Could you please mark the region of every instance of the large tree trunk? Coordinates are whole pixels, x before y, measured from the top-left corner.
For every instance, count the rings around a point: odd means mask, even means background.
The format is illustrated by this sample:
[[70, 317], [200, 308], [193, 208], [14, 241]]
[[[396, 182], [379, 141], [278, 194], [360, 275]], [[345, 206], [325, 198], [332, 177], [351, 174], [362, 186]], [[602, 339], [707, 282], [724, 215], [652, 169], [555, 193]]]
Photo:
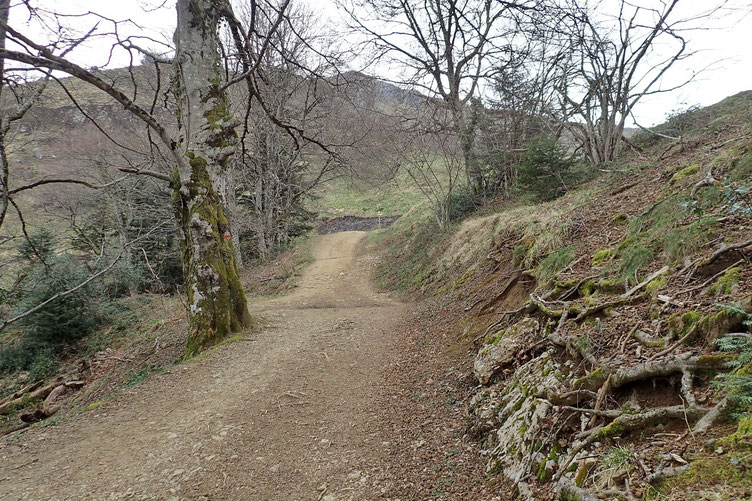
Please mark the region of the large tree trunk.
[[229, 160], [237, 140], [235, 129], [237, 122], [230, 117], [228, 96], [223, 89], [218, 36], [218, 26], [226, 9], [230, 8], [226, 0], [177, 0], [178, 19], [176, 32], [175, 87], [180, 107], [180, 132], [188, 160], [189, 172], [181, 172], [186, 166], [176, 168], [174, 204], [183, 234], [182, 248], [183, 268], [187, 291], [190, 323], [186, 356], [190, 356], [251, 324], [251, 319], [238, 275], [236, 257], [224, 200], [228, 185]]

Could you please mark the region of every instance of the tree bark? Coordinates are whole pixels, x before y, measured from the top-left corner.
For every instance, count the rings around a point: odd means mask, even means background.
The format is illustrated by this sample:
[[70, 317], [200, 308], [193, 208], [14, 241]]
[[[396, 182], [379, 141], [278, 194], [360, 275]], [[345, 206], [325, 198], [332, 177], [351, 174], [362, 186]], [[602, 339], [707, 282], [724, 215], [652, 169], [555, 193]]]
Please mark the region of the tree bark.
[[187, 288], [190, 324], [186, 356], [191, 356], [252, 324], [239, 278], [235, 251], [224, 199], [228, 189], [229, 161], [237, 141], [236, 122], [230, 115], [229, 99], [222, 85], [218, 32], [219, 23], [230, 7], [226, 0], [177, 0], [178, 19], [176, 32], [175, 87], [179, 105], [180, 136], [188, 159], [189, 172], [181, 172], [185, 167], [185, 163], [173, 172], [174, 205], [183, 235], [182, 248], [183, 270]]

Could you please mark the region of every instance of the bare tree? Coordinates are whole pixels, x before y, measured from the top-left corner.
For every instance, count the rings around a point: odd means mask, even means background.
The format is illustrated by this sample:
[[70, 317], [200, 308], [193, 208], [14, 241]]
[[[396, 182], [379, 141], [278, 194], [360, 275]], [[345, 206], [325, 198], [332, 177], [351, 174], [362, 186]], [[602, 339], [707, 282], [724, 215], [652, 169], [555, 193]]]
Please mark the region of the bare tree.
[[[0, 49], [0, 59], [15, 61], [46, 73], [63, 72], [90, 84], [111, 97], [148, 127], [149, 135], [158, 142], [151, 145], [159, 156], [163, 150], [171, 165], [169, 172], [148, 169], [141, 165], [123, 170], [158, 179], [169, 184], [173, 192], [174, 209], [182, 235], [182, 260], [188, 298], [190, 331], [187, 354], [192, 354], [249, 325], [250, 319], [238, 273], [228, 219], [225, 212], [229, 164], [238, 140], [236, 129], [242, 122], [232, 117], [228, 89], [234, 83], [245, 82], [254, 95], [254, 78], [258, 63], [268, 45], [262, 43], [260, 52], [254, 50], [252, 39], [258, 35], [252, 18], [248, 31], [243, 29], [228, 0], [178, 0], [171, 88], [177, 102], [178, 130], [175, 134], [155, 112], [156, 94], [149, 107], [136, 99], [135, 91], [129, 95], [118, 82], [108, 81], [97, 72], [83, 68], [65, 57], [73, 42], [47, 44], [35, 41], [1, 19], [0, 24], [11, 44]], [[222, 25], [227, 25], [234, 45], [232, 56], [242, 69], [234, 79], [223, 71], [220, 32]], [[97, 21], [107, 20], [115, 26], [109, 36], [116, 38], [118, 46], [131, 51], [141, 50], [135, 39], [119, 37], [117, 22], [97, 15]], [[289, 2], [283, 2], [275, 10], [278, 20], [272, 23], [273, 29], [278, 26]], [[33, 9], [25, 3], [15, 7]]]
[[686, 34], [720, 9], [726, 2], [720, 1], [689, 17], [679, 18], [677, 6], [679, 0], [663, 2], [635, 2], [618, 0], [616, 16], [605, 15], [602, 8], [603, 2], [590, 3], [570, 0], [561, 23], [557, 28], [563, 35], [563, 49], [556, 61], [558, 68], [558, 115], [562, 123], [572, 134], [592, 164], [613, 161], [623, 147], [623, 134], [626, 123], [636, 105], [647, 96], [673, 91], [687, 84], [694, 76], [667, 86], [663, 86], [664, 79], [676, 65], [694, 54], [689, 48]]
[[[337, 87], [328, 76], [335, 72], [332, 63], [337, 57], [335, 47], [310, 10], [299, 5], [288, 9], [283, 23], [269, 35], [269, 47], [259, 65], [260, 78], [255, 82], [255, 97], [274, 113], [270, 115], [259, 109], [251, 110], [251, 118], [241, 133], [242, 147], [234, 162], [238, 211], [251, 217], [239, 217], [241, 228], [255, 241], [251, 255], [262, 260], [272, 257], [275, 251], [288, 245], [291, 237], [302, 232], [313, 215], [303, 205], [313, 189], [326, 180], [339, 163], [332, 145], [336, 143], [331, 132], [334, 115], [331, 108]], [[307, 131], [305, 136], [290, 134], [288, 128], [277, 125], [277, 120]]]
[[351, 29], [365, 36], [364, 46], [370, 49], [372, 61], [393, 64], [402, 69], [400, 82], [411, 85], [440, 100], [451, 114], [453, 131], [458, 136], [464, 160], [467, 180], [477, 193], [484, 188], [483, 172], [474, 151], [476, 124], [469, 115], [468, 104], [472, 98], [479, 95], [484, 84], [505, 68], [517, 65], [526, 51], [521, 26], [531, 14], [542, 9], [540, 0], [501, 1], [497, 0], [441, 0], [418, 2], [406, 0], [342, 0], [338, 2], [347, 13]]
[[391, 145], [392, 153], [396, 165], [409, 175], [414, 185], [418, 188], [429, 203], [439, 228], [447, 230], [451, 222], [452, 199], [464, 169], [461, 145], [456, 136], [443, 127], [437, 127], [437, 122], [445, 122], [452, 119], [444, 109], [443, 118], [441, 113], [432, 113], [427, 109], [416, 122], [410, 123], [409, 127], [395, 132]]

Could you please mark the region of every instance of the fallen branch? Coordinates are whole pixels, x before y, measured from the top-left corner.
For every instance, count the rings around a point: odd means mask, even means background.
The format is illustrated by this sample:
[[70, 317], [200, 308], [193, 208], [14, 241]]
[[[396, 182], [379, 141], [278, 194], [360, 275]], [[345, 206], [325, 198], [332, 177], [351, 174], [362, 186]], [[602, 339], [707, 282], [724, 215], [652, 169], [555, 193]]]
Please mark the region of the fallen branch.
[[640, 290], [646, 286], [655, 279], [669, 271], [669, 266], [665, 266], [649, 276], [639, 284], [624, 293], [621, 297], [624, 298], [628, 297]]
[[709, 171], [704, 178], [695, 184], [692, 188], [690, 192], [690, 196], [694, 198], [696, 193], [700, 188], [713, 185], [716, 183], [716, 179], [712, 176], [712, 171]]
[[0, 405], [0, 414], [6, 414], [12, 410], [23, 406], [28, 403], [37, 401], [42, 399], [46, 399], [55, 389], [61, 386], [68, 388], [78, 388], [85, 384], [81, 381], [70, 381], [66, 382], [66, 378], [63, 376], [58, 376], [53, 382], [48, 385], [30, 392], [25, 393], [19, 397], [8, 401]]

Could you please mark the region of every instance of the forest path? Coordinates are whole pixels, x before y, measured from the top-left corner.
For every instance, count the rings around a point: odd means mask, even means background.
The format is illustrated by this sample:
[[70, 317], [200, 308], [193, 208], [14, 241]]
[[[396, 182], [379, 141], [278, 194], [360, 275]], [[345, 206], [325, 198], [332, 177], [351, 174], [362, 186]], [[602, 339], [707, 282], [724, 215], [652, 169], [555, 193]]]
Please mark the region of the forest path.
[[318, 237], [313, 246], [315, 261], [305, 270], [298, 287], [291, 295], [251, 303], [250, 310], [264, 325], [243, 339], [145, 381], [107, 404], [59, 426], [36, 430], [17, 443], [0, 448], [0, 499], [99, 499], [317, 500], [372, 499], [389, 490], [392, 482], [378, 465], [387, 460], [388, 438], [381, 435], [378, 391], [384, 383], [383, 370], [393, 357], [395, 328], [408, 307], [374, 291], [368, 281], [372, 258], [360, 252], [365, 232], [347, 232]]

